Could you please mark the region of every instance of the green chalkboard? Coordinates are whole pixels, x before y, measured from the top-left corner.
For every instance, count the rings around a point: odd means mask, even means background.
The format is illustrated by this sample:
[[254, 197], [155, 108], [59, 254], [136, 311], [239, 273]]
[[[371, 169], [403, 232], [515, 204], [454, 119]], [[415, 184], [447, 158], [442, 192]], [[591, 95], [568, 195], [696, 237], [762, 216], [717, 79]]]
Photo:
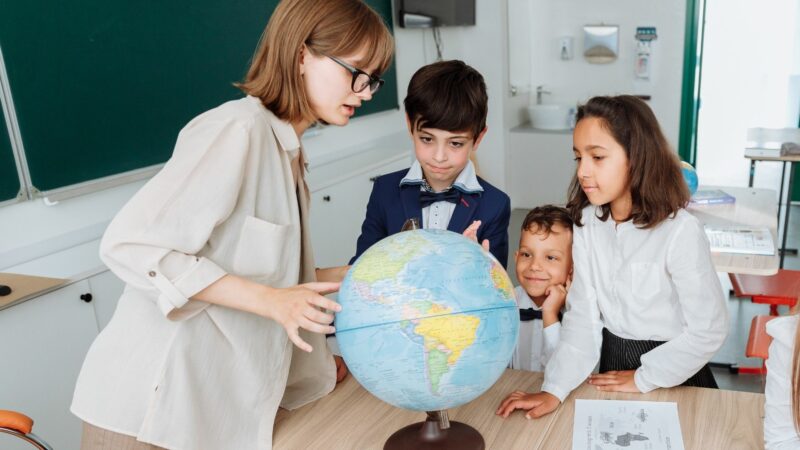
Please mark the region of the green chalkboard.
[[[164, 162], [171, 154], [178, 132], [192, 117], [223, 102], [244, 95], [231, 84], [242, 79], [269, 16], [277, 4], [277, 0], [172, 0], [168, 1], [86, 0], [79, 2], [54, 2], [50, 0], [0, 1], [0, 40], [33, 186], [40, 191], [46, 191]], [[360, 113], [364, 114], [398, 107], [395, 75], [393, 66], [385, 76], [388, 84]], [[391, 0], [367, 1], [380, 12], [391, 26]]]
[[0, 202], [6, 201], [16, 198], [21, 188], [11, 144], [5, 121], [5, 117], [1, 107], [0, 109], [0, 116], [3, 120], [0, 124]]

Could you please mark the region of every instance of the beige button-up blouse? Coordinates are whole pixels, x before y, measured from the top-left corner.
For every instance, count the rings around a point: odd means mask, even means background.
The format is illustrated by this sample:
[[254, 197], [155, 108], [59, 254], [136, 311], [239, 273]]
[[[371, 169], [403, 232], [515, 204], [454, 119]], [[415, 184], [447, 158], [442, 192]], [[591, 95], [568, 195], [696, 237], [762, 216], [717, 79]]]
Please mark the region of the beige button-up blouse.
[[302, 164], [302, 149], [293, 128], [266, 109], [256, 97], [228, 102], [195, 118], [180, 132], [172, 159], [121, 210], [107, 229], [101, 245], [101, 258], [127, 285], [112, 319], [91, 346], [77, 382], [71, 410], [84, 421], [109, 430], [137, 437], [140, 441], [174, 449], [271, 449], [272, 428], [278, 406], [294, 409], [329, 393], [335, 387], [335, 366], [322, 335], [301, 332], [301, 336], [315, 348], [310, 354], [295, 349], [280, 324], [259, 316], [194, 300], [190, 298], [229, 272], [275, 287], [286, 287], [314, 280], [314, 265], [307, 228], [309, 194], [300, 169], [293, 177], [292, 162]]

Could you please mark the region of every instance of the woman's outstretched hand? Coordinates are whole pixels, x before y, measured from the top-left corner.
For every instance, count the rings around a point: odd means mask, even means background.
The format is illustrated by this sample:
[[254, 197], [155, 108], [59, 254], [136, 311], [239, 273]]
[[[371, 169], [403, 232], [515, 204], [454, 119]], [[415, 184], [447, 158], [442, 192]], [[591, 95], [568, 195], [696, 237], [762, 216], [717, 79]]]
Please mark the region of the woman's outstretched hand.
[[262, 315], [274, 320], [283, 326], [292, 342], [300, 349], [308, 352], [312, 352], [312, 347], [299, 336], [299, 329], [302, 328], [312, 332], [329, 334], [335, 332], [335, 328], [331, 324], [334, 318], [332, 314], [321, 310], [340, 312], [342, 307], [337, 303], [323, 296], [328, 293], [335, 292], [339, 289], [340, 283], [328, 282], [313, 282], [286, 288], [272, 288], [267, 297], [267, 301]]

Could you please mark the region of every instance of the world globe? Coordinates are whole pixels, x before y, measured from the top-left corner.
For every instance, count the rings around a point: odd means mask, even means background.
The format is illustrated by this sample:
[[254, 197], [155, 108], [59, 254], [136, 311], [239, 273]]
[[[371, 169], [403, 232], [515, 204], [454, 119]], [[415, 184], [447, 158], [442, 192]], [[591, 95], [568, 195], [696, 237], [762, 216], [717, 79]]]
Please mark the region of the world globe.
[[362, 386], [378, 398], [397, 407], [420, 411], [436, 411], [456, 407], [475, 399], [495, 383], [509, 364], [518, 336], [519, 316], [510, 279], [499, 262], [478, 244], [458, 234], [448, 231], [419, 229], [395, 234], [378, 242], [361, 255], [348, 272], [340, 288], [338, 300], [343, 310], [335, 315], [336, 335], [342, 355], [351, 373]]
[[691, 195], [694, 195], [698, 188], [699, 181], [697, 173], [694, 167], [685, 161], [681, 161], [680, 165], [683, 176]]

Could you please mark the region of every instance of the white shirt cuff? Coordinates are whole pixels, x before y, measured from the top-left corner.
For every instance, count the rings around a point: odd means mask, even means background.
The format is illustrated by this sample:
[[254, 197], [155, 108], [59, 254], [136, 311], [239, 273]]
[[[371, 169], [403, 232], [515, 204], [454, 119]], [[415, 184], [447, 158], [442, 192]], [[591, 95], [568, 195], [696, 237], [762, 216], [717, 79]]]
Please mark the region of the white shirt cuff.
[[634, 377], [634, 381], [638, 390], [643, 393], [646, 393], [658, 388], [658, 386], [644, 379], [643, 370], [644, 369], [640, 368], [635, 371]]
[[565, 399], [569, 394], [569, 391], [565, 391], [557, 386], [551, 383], [547, 383], [542, 385], [541, 391], [549, 393], [555, 396], [563, 403]]
[[183, 320], [192, 316], [207, 306], [207, 303], [199, 302], [195, 305], [187, 305], [190, 298], [227, 274], [223, 269], [209, 259], [202, 257], [197, 257], [195, 263], [185, 272], [172, 281], [159, 271], [155, 269], [148, 271], [148, 277], [160, 292], [157, 301], [160, 310], [169, 320]]

